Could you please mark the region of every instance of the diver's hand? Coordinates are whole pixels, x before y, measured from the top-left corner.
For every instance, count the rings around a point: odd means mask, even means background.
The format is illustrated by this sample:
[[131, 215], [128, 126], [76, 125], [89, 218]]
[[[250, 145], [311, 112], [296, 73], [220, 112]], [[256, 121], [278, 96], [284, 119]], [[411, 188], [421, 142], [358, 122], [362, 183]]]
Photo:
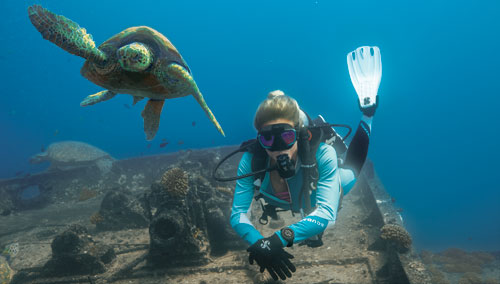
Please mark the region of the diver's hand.
[[254, 263], [254, 259], [260, 267], [261, 274], [266, 268], [274, 280], [278, 280], [278, 275], [283, 280], [292, 276], [291, 272], [295, 272], [297, 270], [290, 260], [294, 257], [283, 249], [283, 245], [278, 235], [274, 234], [272, 236], [260, 239], [246, 250], [250, 253], [249, 258], [250, 265]]
[[[379, 104], [379, 97], [380, 96], [376, 95], [375, 103], [370, 104], [367, 106], [362, 106], [358, 99], [358, 103], [359, 107], [363, 114], [367, 116], [367, 117], [371, 117], [374, 116], [376, 110]], [[368, 96], [367, 98], [366, 96], [365, 100], [367, 99], [369, 100]], [[365, 104], [368, 104], [366, 101]]]

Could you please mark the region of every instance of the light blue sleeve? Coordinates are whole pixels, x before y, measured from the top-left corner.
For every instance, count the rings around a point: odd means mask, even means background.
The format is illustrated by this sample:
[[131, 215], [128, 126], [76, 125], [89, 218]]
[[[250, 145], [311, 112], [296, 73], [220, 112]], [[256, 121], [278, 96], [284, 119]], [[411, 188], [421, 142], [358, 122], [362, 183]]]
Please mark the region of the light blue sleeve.
[[344, 168], [339, 168], [339, 172], [341, 183], [342, 188], [345, 196], [351, 189], [352, 189], [356, 182], [356, 177], [353, 170]]
[[[238, 234], [241, 237], [251, 245], [263, 237], [255, 228], [248, 218], [250, 207], [254, 194], [254, 181], [253, 177], [249, 177], [237, 180], [233, 200], [230, 222], [232, 227]], [[251, 172], [251, 166], [252, 154], [245, 152], [240, 161], [237, 172], [238, 176], [246, 174]]]
[[[297, 243], [316, 235], [324, 231], [328, 225], [332, 225], [335, 223], [340, 196], [340, 182], [339, 173], [337, 169], [337, 157], [334, 148], [328, 145], [321, 143], [316, 154], [317, 163], [318, 163], [319, 178], [317, 186], [316, 199], [317, 208], [309, 215], [293, 225], [289, 226], [295, 233], [294, 243]], [[284, 244], [286, 243], [282, 238], [280, 232], [277, 232]]]

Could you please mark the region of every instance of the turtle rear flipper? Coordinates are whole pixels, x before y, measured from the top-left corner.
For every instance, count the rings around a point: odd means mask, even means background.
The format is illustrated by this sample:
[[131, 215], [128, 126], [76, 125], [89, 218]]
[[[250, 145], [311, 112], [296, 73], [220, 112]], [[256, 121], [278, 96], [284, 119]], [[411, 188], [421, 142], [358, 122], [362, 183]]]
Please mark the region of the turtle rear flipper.
[[83, 107], [91, 105], [104, 101], [108, 100], [112, 98], [117, 94], [113, 92], [108, 90], [105, 90], [92, 95], [87, 96], [80, 104], [80, 106], [84, 106]]
[[141, 100], [145, 98], [143, 97], [137, 96], [133, 96], [133, 101], [132, 105], [134, 105]]
[[144, 130], [146, 134], [146, 140], [152, 140], [155, 136], [159, 128], [160, 117], [163, 105], [164, 105], [164, 100], [156, 100], [150, 99], [147, 103], [144, 109], [141, 114], [144, 120]]
[[177, 84], [183, 85], [189, 88], [189, 92], [193, 95], [211, 121], [216, 127], [219, 132], [224, 136], [225, 136], [224, 132], [222, 128], [211, 111], [206, 103], [193, 78], [186, 68], [176, 63], [172, 63], [167, 66], [166, 74], [170, 81], [174, 78], [174, 80], [177, 80]]
[[106, 60], [106, 55], [96, 47], [91, 35], [87, 33], [85, 29], [80, 27], [78, 24], [61, 15], [57, 15], [39, 5], [33, 5], [28, 8], [29, 17], [32, 23], [42, 35], [44, 39], [48, 40], [70, 53], [93, 61], [102, 62]]

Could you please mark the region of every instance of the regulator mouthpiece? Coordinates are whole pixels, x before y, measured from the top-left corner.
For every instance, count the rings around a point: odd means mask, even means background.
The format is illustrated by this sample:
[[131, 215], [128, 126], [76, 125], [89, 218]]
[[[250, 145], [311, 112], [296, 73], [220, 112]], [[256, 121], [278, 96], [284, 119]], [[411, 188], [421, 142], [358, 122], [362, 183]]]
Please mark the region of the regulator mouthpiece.
[[277, 168], [279, 175], [283, 178], [288, 178], [292, 177], [295, 173], [295, 163], [291, 160], [287, 154], [282, 154], [278, 156], [277, 157]]

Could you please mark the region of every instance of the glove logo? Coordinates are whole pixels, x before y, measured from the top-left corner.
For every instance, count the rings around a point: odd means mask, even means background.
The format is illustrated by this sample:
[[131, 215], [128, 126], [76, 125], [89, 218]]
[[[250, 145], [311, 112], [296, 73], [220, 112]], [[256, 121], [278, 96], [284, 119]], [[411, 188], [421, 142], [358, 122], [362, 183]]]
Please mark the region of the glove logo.
[[370, 104], [370, 97], [365, 97], [364, 100], [364, 105], [366, 105]]
[[270, 251], [271, 250], [270, 245], [270, 241], [268, 240], [263, 240], [263, 241], [260, 245], [262, 249], [266, 249]]

